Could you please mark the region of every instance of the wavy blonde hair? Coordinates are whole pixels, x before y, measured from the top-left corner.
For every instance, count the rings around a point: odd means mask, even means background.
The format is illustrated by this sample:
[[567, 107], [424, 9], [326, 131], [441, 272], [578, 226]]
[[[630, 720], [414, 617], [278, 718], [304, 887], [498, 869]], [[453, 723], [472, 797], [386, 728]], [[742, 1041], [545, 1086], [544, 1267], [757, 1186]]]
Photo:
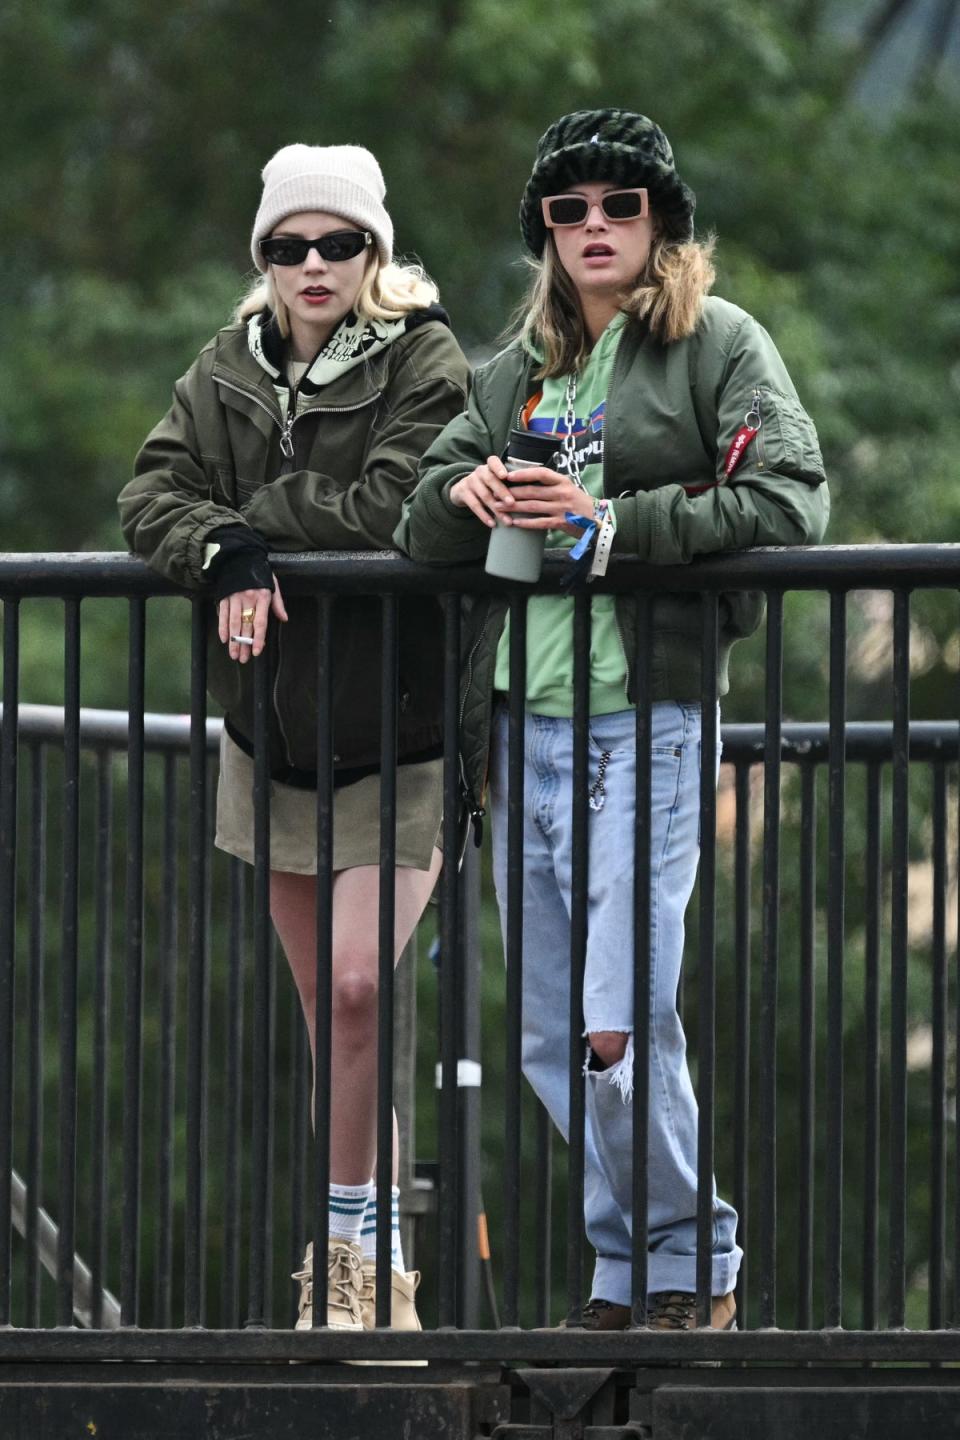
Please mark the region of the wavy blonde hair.
[[[712, 258], [716, 242], [712, 234], [701, 241], [679, 242], [658, 234], [654, 239], [645, 267], [631, 290], [623, 295], [620, 309], [631, 318], [647, 323], [652, 334], [666, 344], [692, 334], [700, 319], [704, 300], [716, 278]], [[524, 342], [542, 351], [544, 360], [536, 378], [551, 378], [583, 370], [591, 349], [576, 288], [557, 257], [552, 235], [548, 235], [542, 260], [530, 262], [535, 272], [527, 293], [517, 313], [519, 332]]]
[[[360, 318], [368, 320], [398, 320], [411, 311], [425, 308], [439, 299], [438, 288], [419, 263], [401, 262], [382, 263], [375, 252], [370, 259], [353, 308]], [[234, 321], [241, 322], [266, 309], [273, 313], [282, 336], [287, 337], [290, 331], [288, 309], [276, 292], [271, 267], [265, 276], [258, 274], [234, 313]]]

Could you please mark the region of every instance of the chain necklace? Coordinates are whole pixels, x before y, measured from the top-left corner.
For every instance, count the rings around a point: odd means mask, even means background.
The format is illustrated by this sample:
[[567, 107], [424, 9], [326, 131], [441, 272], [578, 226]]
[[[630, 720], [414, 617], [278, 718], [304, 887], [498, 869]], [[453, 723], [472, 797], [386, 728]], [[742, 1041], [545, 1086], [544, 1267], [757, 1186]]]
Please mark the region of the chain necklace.
[[582, 481], [574, 431], [576, 422], [575, 404], [577, 389], [577, 376], [572, 372], [567, 378], [565, 394], [565, 431], [561, 439], [561, 452], [565, 459], [569, 477], [578, 488], [585, 489]]

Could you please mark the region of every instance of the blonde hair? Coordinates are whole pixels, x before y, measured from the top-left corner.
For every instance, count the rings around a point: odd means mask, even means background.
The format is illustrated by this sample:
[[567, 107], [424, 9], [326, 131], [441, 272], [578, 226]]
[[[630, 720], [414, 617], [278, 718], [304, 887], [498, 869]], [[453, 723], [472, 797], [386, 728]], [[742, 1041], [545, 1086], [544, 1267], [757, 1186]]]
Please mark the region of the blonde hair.
[[[701, 241], [678, 242], [659, 235], [655, 237], [646, 263], [632, 290], [624, 294], [619, 308], [630, 318], [647, 323], [652, 334], [664, 344], [690, 336], [700, 320], [704, 299], [716, 278], [712, 258], [716, 242], [712, 234]], [[591, 351], [576, 287], [558, 259], [552, 237], [549, 233], [542, 260], [531, 262], [535, 273], [527, 294], [518, 311], [519, 331], [524, 342], [542, 351], [544, 359], [536, 378], [551, 378], [582, 370]]]
[[[367, 320], [398, 320], [411, 311], [425, 308], [438, 300], [438, 288], [419, 263], [391, 262], [384, 266], [375, 251], [369, 262], [353, 307], [359, 318]], [[281, 335], [286, 338], [290, 332], [288, 309], [276, 292], [271, 267], [265, 275], [258, 275], [236, 309], [233, 320], [241, 322], [267, 308], [274, 314]]]

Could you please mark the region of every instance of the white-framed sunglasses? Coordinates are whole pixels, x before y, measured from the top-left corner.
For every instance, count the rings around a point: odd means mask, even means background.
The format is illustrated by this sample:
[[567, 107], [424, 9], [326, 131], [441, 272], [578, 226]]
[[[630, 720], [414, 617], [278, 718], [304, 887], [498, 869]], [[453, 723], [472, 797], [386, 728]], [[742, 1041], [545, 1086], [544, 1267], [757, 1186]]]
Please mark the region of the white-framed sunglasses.
[[541, 205], [544, 222], [548, 228], [559, 228], [579, 225], [585, 222], [594, 204], [598, 204], [606, 218], [615, 223], [646, 217], [648, 213], [648, 193], [646, 188], [630, 188], [607, 192], [596, 202], [578, 194], [564, 194], [542, 198]]

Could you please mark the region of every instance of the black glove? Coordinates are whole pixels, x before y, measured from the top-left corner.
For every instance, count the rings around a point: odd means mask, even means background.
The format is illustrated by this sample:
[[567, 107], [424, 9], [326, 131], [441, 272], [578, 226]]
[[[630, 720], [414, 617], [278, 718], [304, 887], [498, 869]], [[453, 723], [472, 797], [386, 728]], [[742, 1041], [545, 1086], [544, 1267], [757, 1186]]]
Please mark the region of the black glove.
[[217, 528], [208, 534], [206, 542], [219, 544], [220, 548], [207, 567], [206, 573], [212, 582], [214, 598], [217, 602], [235, 593], [249, 589], [263, 589], [274, 590], [274, 579], [268, 560], [269, 546], [258, 532], [247, 526], [239, 524]]

